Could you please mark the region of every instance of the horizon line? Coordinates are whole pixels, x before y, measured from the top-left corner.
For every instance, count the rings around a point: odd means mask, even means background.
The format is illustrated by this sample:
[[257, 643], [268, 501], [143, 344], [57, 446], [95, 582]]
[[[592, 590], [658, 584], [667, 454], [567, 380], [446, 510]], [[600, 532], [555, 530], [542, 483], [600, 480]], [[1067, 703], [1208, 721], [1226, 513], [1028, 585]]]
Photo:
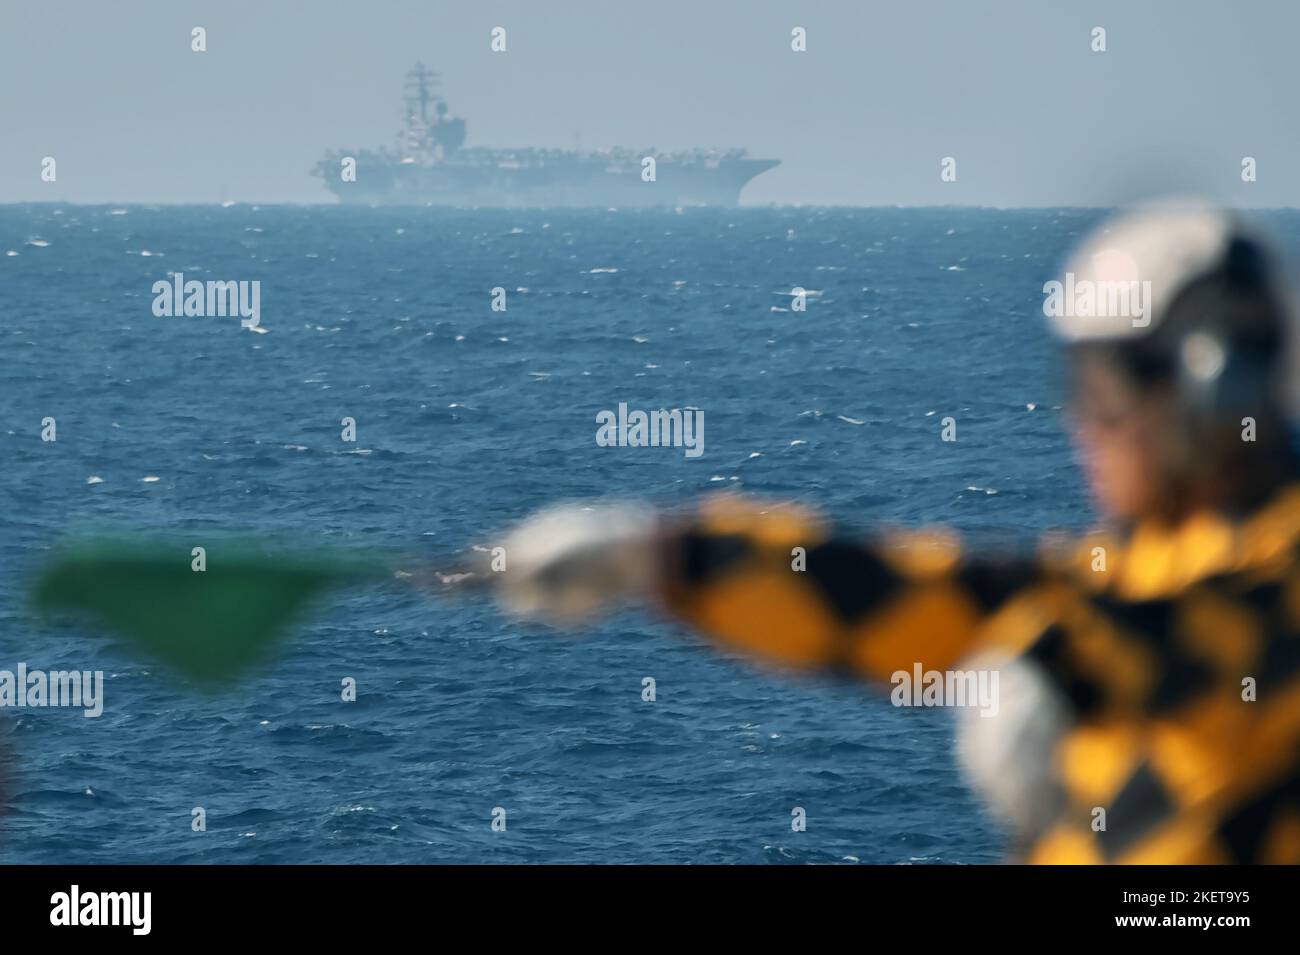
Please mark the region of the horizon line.
[[[1034, 210], [1053, 210], [1106, 211], [1130, 207], [1142, 203], [1122, 202], [1110, 204], [1047, 203], [1016, 205], [969, 203], [744, 203], [733, 206], [709, 205], [657, 206], [579, 206], [565, 205], [543, 206], [465, 206], [434, 204], [386, 204], [364, 205], [323, 201], [271, 200], [227, 200], [223, 201], [183, 200], [106, 200], [84, 201], [52, 200], [2, 200], [0, 208], [36, 206], [84, 208], [113, 207], [161, 208], [166, 207], [209, 208], [262, 207], [325, 208], [359, 210], [432, 210], [533, 212], [562, 211], [651, 212], [764, 210], [785, 209], [945, 209], [1011, 211]], [[1220, 202], [1221, 206], [1251, 211], [1300, 211], [1300, 205], [1251, 206]]]

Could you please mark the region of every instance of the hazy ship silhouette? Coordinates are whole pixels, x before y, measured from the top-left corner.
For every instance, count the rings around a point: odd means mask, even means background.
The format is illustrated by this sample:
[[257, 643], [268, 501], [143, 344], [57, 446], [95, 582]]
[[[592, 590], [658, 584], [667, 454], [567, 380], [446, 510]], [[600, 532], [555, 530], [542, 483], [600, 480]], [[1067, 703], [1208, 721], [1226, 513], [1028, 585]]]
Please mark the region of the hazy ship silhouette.
[[[532, 207], [565, 206], [630, 207], [657, 206], [735, 206], [743, 187], [757, 175], [780, 164], [778, 160], [748, 158], [744, 150], [657, 153], [653, 150], [614, 149], [586, 152], [546, 149], [465, 148], [466, 126], [464, 119], [449, 117], [446, 101], [437, 93], [438, 75], [419, 64], [405, 78], [405, 122], [395, 149], [332, 151], [312, 170], [343, 203], [370, 205], [424, 205]], [[346, 156], [356, 159], [355, 181], [344, 181], [341, 173]], [[649, 155], [655, 158], [655, 181], [643, 181], [643, 159]]]

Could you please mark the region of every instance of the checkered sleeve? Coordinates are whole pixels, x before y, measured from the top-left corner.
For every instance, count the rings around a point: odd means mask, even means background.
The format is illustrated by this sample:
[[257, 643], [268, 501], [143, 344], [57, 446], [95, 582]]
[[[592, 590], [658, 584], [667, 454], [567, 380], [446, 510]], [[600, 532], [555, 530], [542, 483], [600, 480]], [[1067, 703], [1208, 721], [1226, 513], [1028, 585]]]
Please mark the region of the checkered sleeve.
[[898, 670], [947, 668], [976, 648], [985, 618], [1039, 574], [1033, 560], [972, 560], [953, 533], [941, 532], [890, 533], [866, 541], [838, 534], [814, 515], [793, 507], [767, 508], [735, 498], [712, 502], [693, 518], [677, 523], [664, 536], [663, 600], [670, 612], [721, 644], [783, 667], [842, 671], [865, 679], [885, 681]]

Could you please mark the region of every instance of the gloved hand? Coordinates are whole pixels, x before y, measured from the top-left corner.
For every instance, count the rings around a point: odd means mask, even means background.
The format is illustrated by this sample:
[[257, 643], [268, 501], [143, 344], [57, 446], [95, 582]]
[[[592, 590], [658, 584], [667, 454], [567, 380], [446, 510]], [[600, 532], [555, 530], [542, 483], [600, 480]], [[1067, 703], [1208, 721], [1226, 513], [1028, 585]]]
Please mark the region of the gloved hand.
[[497, 580], [499, 599], [512, 613], [561, 625], [577, 624], [610, 605], [648, 598], [655, 592], [658, 576], [658, 518], [653, 510], [636, 504], [564, 505], [537, 513], [517, 526], [505, 540], [505, 569]]

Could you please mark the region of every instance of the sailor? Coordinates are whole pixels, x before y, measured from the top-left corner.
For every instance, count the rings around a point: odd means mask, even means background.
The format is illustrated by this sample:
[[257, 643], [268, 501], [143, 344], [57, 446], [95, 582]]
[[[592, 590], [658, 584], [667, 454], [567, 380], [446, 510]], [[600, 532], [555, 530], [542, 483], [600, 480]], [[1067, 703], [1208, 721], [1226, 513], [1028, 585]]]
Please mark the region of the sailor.
[[[524, 521], [507, 540], [502, 597], [514, 612], [568, 626], [629, 600], [647, 600], [726, 647], [784, 667], [838, 672], [886, 687], [901, 673], [996, 671], [1000, 706], [960, 714], [959, 750], [974, 783], [1010, 826], [1016, 859], [1038, 863], [1296, 863], [1300, 861], [1300, 489], [1291, 448], [1286, 391], [1293, 312], [1265, 243], [1233, 215], [1193, 203], [1132, 212], [1105, 225], [1084, 242], [1066, 269], [1071, 288], [1097, 293], [1051, 312], [1075, 379], [1070, 419], [1089, 483], [1109, 529], [1065, 543], [1055, 536], [1024, 554], [986, 554], [945, 530], [844, 536], [805, 510], [730, 498], [708, 501], [687, 517], [626, 505], [560, 508]], [[1128, 315], [1100, 305], [1117, 283], [1136, 283]]]

